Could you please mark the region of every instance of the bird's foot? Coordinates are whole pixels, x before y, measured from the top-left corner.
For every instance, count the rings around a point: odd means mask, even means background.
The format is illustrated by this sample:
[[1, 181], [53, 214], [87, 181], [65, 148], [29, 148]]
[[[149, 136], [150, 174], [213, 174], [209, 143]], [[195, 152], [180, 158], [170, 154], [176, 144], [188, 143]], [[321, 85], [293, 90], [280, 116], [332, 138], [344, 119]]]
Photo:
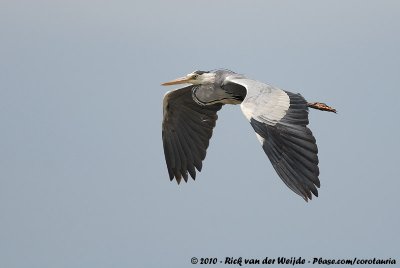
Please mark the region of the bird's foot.
[[314, 102], [312, 103], [307, 103], [307, 106], [311, 108], [320, 110], [325, 111], [337, 113], [336, 109], [333, 108], [324, 103], [318, 102]]

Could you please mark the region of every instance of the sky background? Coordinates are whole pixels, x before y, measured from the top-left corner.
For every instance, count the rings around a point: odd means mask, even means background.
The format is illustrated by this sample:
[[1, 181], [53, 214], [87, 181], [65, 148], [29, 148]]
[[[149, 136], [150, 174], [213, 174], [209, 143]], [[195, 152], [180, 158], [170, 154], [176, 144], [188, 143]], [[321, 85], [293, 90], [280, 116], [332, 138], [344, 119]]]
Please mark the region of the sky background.
[[[192, 267], [190, 257], [237, 257], [270, 258], [300, 256], [304, 258], [396, 258], [400, 262], [399, 170], [400, 128], [398, 116], [400, 76], [400, 1], [394, 1], [158, 1], [96, 1], [92, 0], [50, 1], [1, 0], [0, 8], [0, 267], [62, 267]], [[217, 68], [227, 68], [293, 92], [300, 92], [307, 100], [325, 102], [338, 109], [338, 115], [310, 110], [310, 126], [318, 142], [321, 176], [320, 196], [307, 203], [288, 189], [276, 174], [264, 153], [251, 127], [237, 106], [227, 106], [221, 111], [202, 171], [194, 181], [178, 185], [169, 181], [162, 148], [161, 131], [163, 94], [172, 88], [160, 87], [161, 83], [197, 70], [211, 70]]]

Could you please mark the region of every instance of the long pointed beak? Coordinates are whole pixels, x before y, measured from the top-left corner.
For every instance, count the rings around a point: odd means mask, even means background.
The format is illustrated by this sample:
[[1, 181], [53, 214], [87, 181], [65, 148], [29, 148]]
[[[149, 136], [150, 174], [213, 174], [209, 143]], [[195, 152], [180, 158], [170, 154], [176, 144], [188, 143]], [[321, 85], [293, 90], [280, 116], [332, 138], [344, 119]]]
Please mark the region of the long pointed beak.
[[171, 81], [163, 83], [160, 85], [166, 86], [178, 84], [190, 83], [190, 81], [191, 79], [187, 77], [182, 77]]

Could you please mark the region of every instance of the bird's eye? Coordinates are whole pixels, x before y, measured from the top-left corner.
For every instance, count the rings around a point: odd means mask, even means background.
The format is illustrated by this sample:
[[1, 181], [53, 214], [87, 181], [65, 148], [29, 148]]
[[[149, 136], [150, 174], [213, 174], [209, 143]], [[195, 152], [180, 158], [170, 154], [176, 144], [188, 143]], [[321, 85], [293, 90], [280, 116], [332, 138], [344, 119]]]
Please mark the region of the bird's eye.
[[192, 76], [192, 79], [197, 79], [198, 78], [198, 74], [196, 74]]

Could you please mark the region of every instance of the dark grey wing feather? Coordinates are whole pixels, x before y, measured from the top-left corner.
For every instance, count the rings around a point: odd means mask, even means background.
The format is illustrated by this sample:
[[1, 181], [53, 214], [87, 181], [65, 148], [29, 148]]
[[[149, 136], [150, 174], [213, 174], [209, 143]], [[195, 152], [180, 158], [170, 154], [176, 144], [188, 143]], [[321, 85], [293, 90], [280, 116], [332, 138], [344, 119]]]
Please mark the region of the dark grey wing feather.
[[273, 166], [285, 184], [296, 193], [304, 198], [305, 200], [312, 199], [312, 194], [318, 196], [318, 188], [320, 187], [317, 148], [316, 141], [310, 129], [305, 126], [308, 124], [308, 110], [307, 103], [302, 96], [287, 92], [290, 100], [290, 106], [285, 116], [274, 125], [270, 125], [252, 118], [250, 122], [257, 134], [264, 138], [262, 146]]
[[216, 104], [204, 106], [199, 105], [192, 99], [192, 92], [193, 86], [190, 86], [172, 91], [166, 94], [163, 101], [163, 114], [162, 135], [165, 157], [170, 179], [175, 178], [179, 184], [181, 179], [188, 180], [188, 173], [194, 180], [196, 176], [196, 169], [201, 172], [202, 166], [202, 162], [205, 158], [210, 139], [218, 117], [216, 112], [221, 109], [222, 104]]
[[307, 126], [309, 122], [308, 119], [308, 110], [307, 103], [301, 95], [292, 93], [249, 79], [232, 79], [230, 82], [244, 86], [247, 90], [247, 95], [241, 105], [242, 110], [256, 132], [264, 150], [282, 181], [292, 190], [307, 201], [312, 198], [312, 194], [318, 196], [318, 188], [320, 187], [317, 148], [316, 141], [311, 131]]

